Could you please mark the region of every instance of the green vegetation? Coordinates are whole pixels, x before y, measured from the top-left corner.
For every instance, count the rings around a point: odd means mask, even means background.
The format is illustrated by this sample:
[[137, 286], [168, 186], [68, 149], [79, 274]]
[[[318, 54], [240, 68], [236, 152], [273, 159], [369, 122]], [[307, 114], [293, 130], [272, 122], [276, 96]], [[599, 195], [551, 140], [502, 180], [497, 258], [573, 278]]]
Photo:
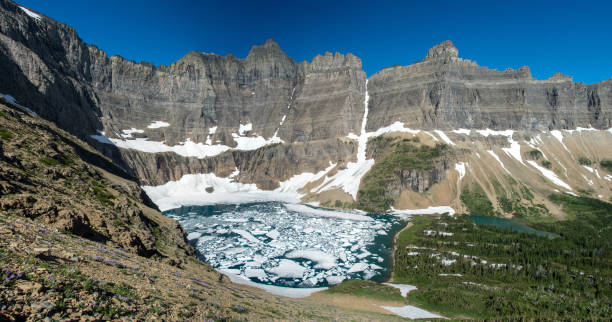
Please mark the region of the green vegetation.
[[530, 158], [535, 160], [539, 160], [543, 155], [541, 151], [539, 150], [533, 149], [535, 150], [531, 150], [527, 153]]
[[44, 157], [40, 159], [40, 162], [46, 165], [47, 166], [56, 166], [60, 164], [60, 162], [55, 159], [48, 157]]
[[111, 206], [114, 204], [112, 200], [115, 199], [114, 195], [108, 192], [106, 189], [105, 185], [96, 180], [92, 180], [92, 187], [96, 196], [96, 199], [102, 204], [106, 206]]
[[592, 161], [589, 159], [583, 156], [582, 156], [578, 158], [578, 162], [580, 165], [584, 165], [588, 166], [592, 165]]
[[540, 164], [544, 167], [548, 169], [551, 169], [552, 165], [550, 161], [546, 160], [541, 160]]
[[382, 284], [370, 281], [362, 280], [349, 280], [331, 287], [324, 292], [334, 294], [344, 294], [381, 300], [386, 301], [395, 301], [404, 302], [405, 300], [398, 289]]
[[2, 128], [0, 128], [0, 138], [3, 140], [8, 140], [12, 139], [13, 135], [13, 134], [6, 129]]
[[601, 167], [608, 171], [608, 172], [612, 173], [612, 160], [602, 160], [600, 163]]
[[[418, 285], [419, 289], [410, 293], [409, 298], [410, 303], [456, 318], [496, 319], [507, 318], [568, 320], [588, 318], [598, 320], [607, 319], [612, 313], [612, 205], [596, 199], [559, 194], [549, 196], [550, 201], [559, 205], [570, 216], [568, 221], [544, 222], [529, 219], [532, 228], [560, 235], [555, 239], [484, 225], [476, 226], [467, 216], [449, 217], [415, 217], [414, 226], [402, 232], [399, 236], [395, 256], [394, 281]], [[428, 234], [424, 231], [446, 232], [451, 234]]]
[[371, 145], [381, 150], [376, 152], [386, 156], [376, 162], [369, 172], [364, 176], [358, 199], [358, 208], [368, 211], [375, 212], [383, 212], [389, 209], [394, 201], [393, 196], [387, 191], [388, 187], [398, 180], [398, 173], [408, 170], [423, 171], [431, 171], [447, 150], [447, 145], [443, 144], [438, 144], [433, 147], [416, 144], [419, 140], [403, 138], [405, 139], [382, 137], [378, 137], [371, 140]]
[[465, 187], [461, 194], [460, 199], [466, 206], [471, 214], [476, 215], [483, 216], [487, 216], [498, 215], [494, 210], [492, 204], [488, 198], [484, 191], [480, 185], [475, 184], [470, 188]]

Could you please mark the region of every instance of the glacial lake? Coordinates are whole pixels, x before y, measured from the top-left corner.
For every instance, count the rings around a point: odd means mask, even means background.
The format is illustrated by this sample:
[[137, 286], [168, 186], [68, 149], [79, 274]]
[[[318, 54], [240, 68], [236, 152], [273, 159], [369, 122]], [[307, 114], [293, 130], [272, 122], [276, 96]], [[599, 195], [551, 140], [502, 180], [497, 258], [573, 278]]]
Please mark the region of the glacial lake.
[[496, 217], [482, 216], [469, 215], [468, 217], [473, 220], [476, 225], [490, 225], [495, 226], [499, 228], [506, 229], [510, 229], [518, 232], [522, 232], [526, 233], [533, 234], [544, 237], [553, 238], [559, 237], [559, 235], [543, 231], [537, 230], [518, 222], [511, 219], [500, 218]]
[[323, 287], [333, 285], [347, 279], [366, 279], [382, 282], [389, 278], [391, 269], [393, 236], [405, 226], [406, 222], [398, 217], [390, 215], [362, 214], [329, 210], [296, 204], [287, 204], [280, 202], [263, 202], [237, 205], [187, 206], [166, 211], [165, 215], [177, 220], [188, 234], [188, 240], [195, 248], [200, 258], [222, 272], [240, 276], [261, 284], [300, 288]]

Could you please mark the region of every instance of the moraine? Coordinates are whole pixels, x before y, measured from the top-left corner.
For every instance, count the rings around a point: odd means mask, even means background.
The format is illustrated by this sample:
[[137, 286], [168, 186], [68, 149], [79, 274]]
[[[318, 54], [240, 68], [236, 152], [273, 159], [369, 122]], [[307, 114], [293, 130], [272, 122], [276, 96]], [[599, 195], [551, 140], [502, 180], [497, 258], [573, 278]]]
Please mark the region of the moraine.
[[164, 214], [177, 220], [187, 232], [189, 241], [195, 247], [200, 258], [226, 274], [241, 277], [260, 284], [299, 288], [306, 288], [330, 286], [347, 279], [366, 279], [383, 281], [388, 278], [391, 270], [392, 242], [393, 236], [405, 225], [405, 221], [395, 216], [351, 213], [339, 211], [334, 211], [297, 204], [286, 204], [279, 201], [236, 205], [188, 206], [166, 211]]

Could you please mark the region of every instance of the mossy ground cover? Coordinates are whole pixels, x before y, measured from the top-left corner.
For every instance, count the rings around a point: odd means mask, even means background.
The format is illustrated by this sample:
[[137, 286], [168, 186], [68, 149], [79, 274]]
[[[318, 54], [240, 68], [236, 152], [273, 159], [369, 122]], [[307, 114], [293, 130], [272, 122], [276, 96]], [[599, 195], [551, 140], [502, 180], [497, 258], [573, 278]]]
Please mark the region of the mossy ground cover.
[[[410, 303], [456, 318], [482, 318], [605, 319], [612, 315], [612, 205], [595, 199], [565, 195], [552, 195], [549, 200], [562, 206], [570, 216], [569, 221], [543, 222], [534, 219], [531, 227], [560, 235], [555, 239], [488, 226], [476, 226], [467, 216], [449, 217], [415, 217], [415, 225], [400, 234], [395, 255], [394, 281], [417, 285], [419, 289], [408, 294]], [[426, 230], [453, 234], [426, 234]]]

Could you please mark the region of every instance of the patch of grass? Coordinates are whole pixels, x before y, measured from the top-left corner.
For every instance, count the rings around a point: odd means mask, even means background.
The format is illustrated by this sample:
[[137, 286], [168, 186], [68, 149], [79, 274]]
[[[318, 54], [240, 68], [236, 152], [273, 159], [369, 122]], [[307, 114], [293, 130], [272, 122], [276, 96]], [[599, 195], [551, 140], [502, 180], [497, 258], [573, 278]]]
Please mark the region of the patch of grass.
[[498, 214], [495, 212], [491, 202], [480, 185], [474, 183], [471, 188], [465, 187], [462, 192], [460, 198], [467, 208], [470, 214], [474, 215], [483, 216], [494, 216]]
[[60, 164], [61, 164], [60, 161], [57, 160], [49, 157], [44, 157], [40, 159], [40, 162], [47, 166], [56, 166]]
[[544, 168], [551, 169], [552, 165], [550, 161], [546, 160], [541, 160], [540, 163]]
[[0, 138], [3, 140], [9, 140], [13, 138], [13, 134], [6, 129], [2, 128], [0, 128]]
[[344, 294], [381, 300], [386, 301], [393, 301], [404, 302], [405, 299], [401, 296], [400, 291], [393, 287], [371, 281], [359, 280], [349, 280], [333, 286], [324, 292], [334, 294]]
[[600, 166], [609, 172], [612, 173], [612, 160], [603, 160], [600, 162]]
[[584, 165], [588, 166], [592, 165], [592, 161], [589, 159], [583, 156], [582, 156], [578, 158], [578, 162], [580, 165]]
[[543, 155], [541, 151], [534, 149], [532, 150], [531, 150], [527, 153], [528, 157], [535, 160], [539, 160]]
[[112, 200], [115, 199], [114, 195], [113, 195], [106, 190], [106, 186], [96, 180], [92, 180], [92, 187], [96, 196], [96, 199], [103, 205], [107, 206], [111, 206], [114, 204]]

